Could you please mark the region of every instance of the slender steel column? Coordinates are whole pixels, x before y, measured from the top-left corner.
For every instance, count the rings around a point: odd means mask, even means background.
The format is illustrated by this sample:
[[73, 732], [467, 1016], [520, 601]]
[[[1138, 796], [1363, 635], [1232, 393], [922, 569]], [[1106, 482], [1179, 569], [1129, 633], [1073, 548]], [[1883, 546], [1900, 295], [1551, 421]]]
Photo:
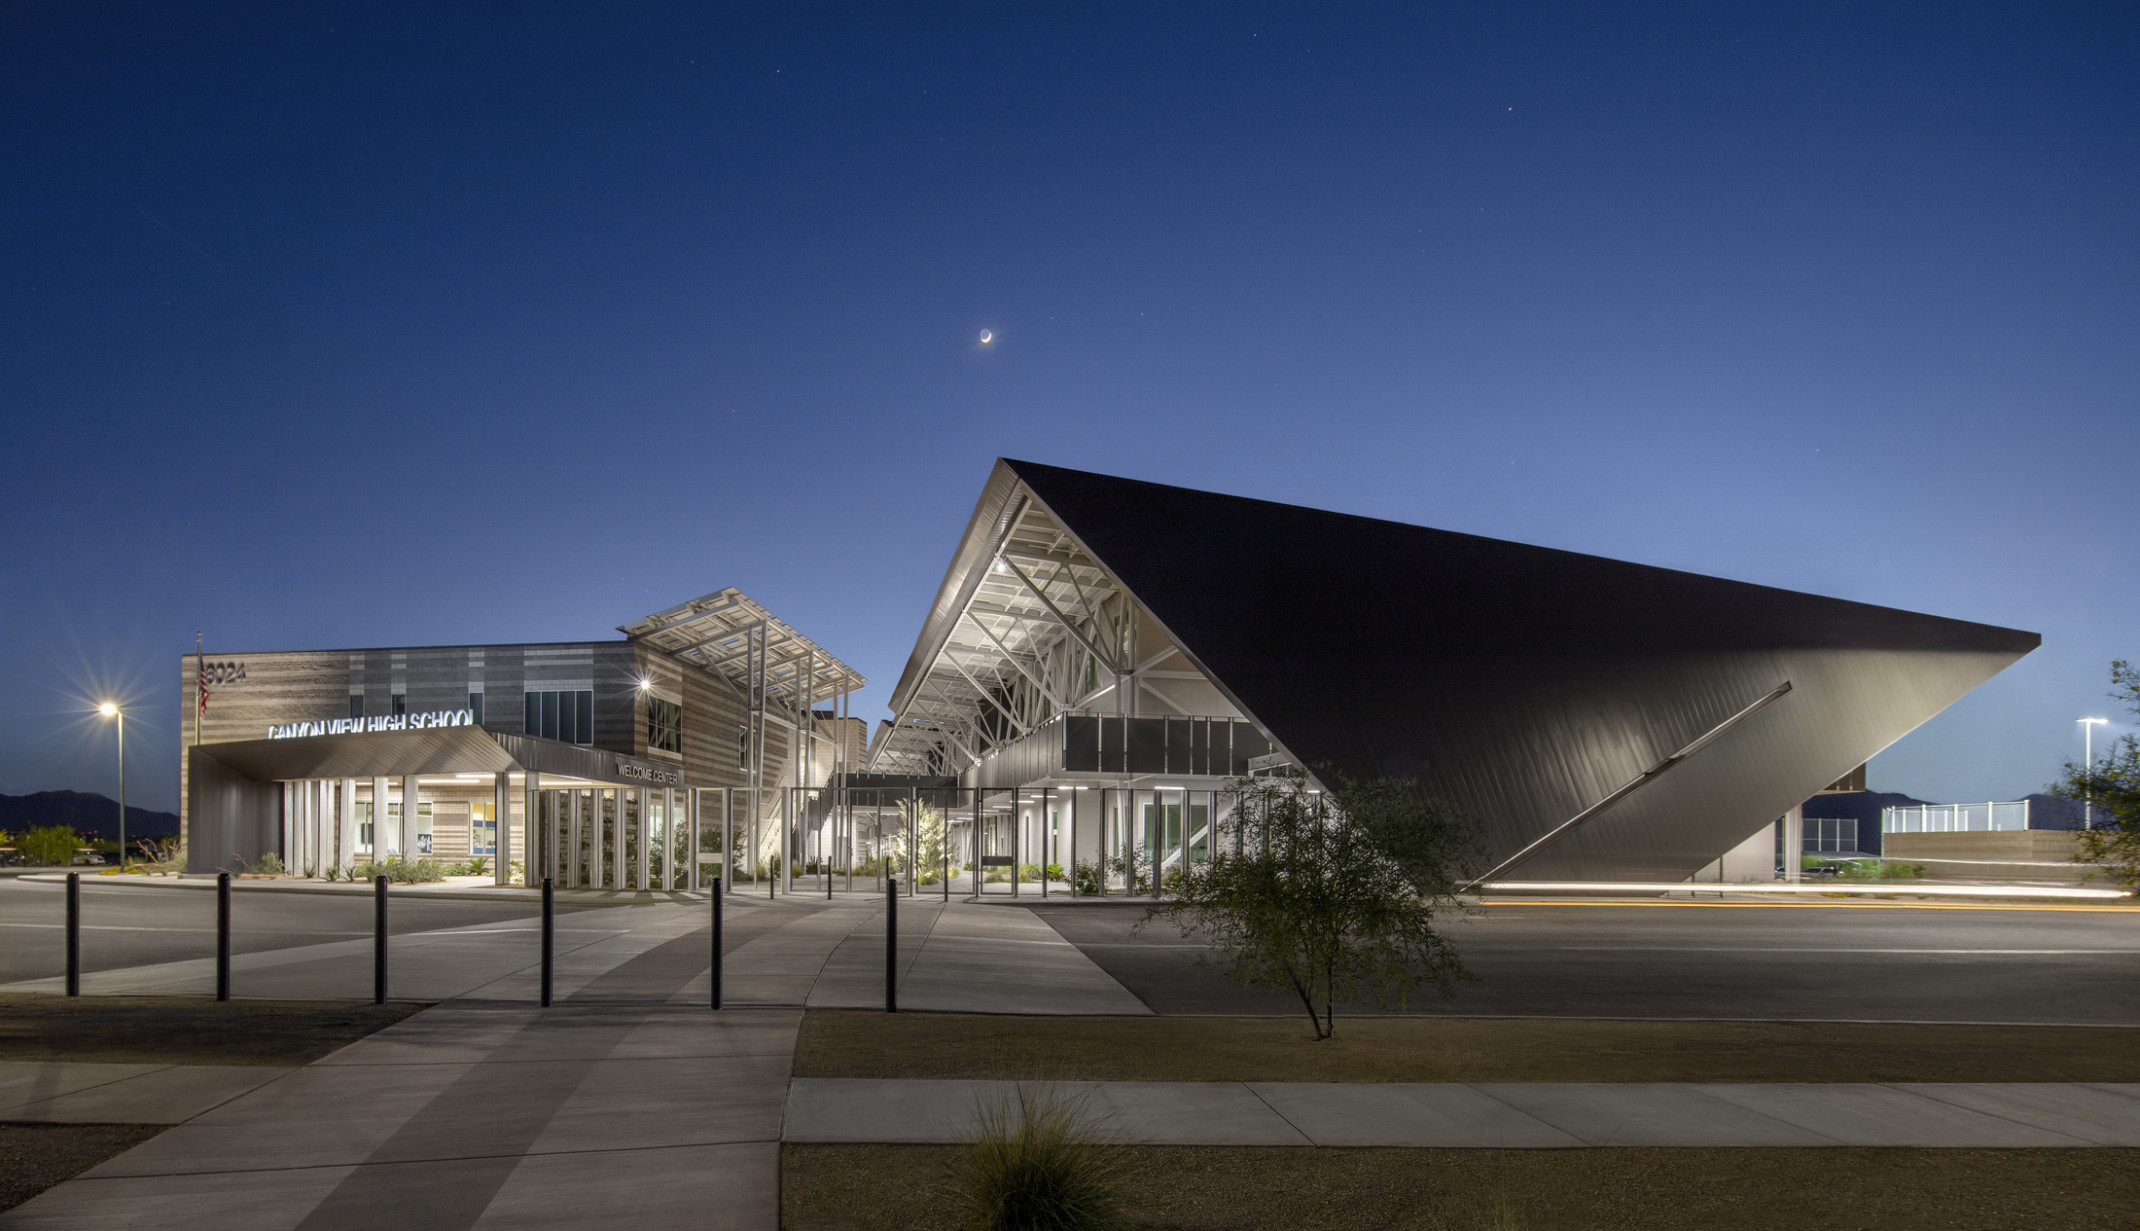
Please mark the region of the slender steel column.
[[510, 820], [512, 793], [509, 772], [499, 771], [494, 774], [493, 821], [493, 873], [495, 886], [510, 885]]
[[685, 790], [688, 830], [685, 868], [687, 892], [697, 892], [701, 889], [702, 879], [699, 860], [702, 847], [702, 805], [700, 788], [690, 787]]
[[[522, 884], [532, 888], [540, 883], [541, 788], [539, 772], [529, 768], [523, 775], [522, 854]], [[501, 824], [501, 860], [506, 849], [504, 834], [506, 826]]]
[[885, 1009], [887, 1013], [897, 1012], [897, 953], [898, 943], [897, 916], [899, 892], [898, 878], [889, 879], [886, 904], [885, 991]]
[[589, 863], [589, 887], [596, 889], [608, 888], [605, 876], [606, 804], [605, 791], [597, 788], [590, 792], [591, 809], [589, 818], [590, 836]]
[[391, 780], [385, 776], [374, 776], [371, 780], [371, 806], [372, 838], [367, 854], [370, 861], [379, 862], [397, 851], [394, 845], [399, 836], [389, 829], [389, 797]]
[[554, 934], [554, 879], [545, 876], [542, 881], [542, 895], [540, 964], [541, 968], [540, 987], [540, 1002], [542, 1007], [551, 1007], [553, 996]]
[[419, 778], [414, 774], [406, 774], [401, 777], [402, 799], [399, 829], [402, 855], [407, 861], [419, 857], [418, 824], [421, 803]]
[[380, 874], [374, 881], [375, 906], [374, 919], [374, 1004], [386, 1004], [388, 990], [388, 878]]
[[78, 998], [80, 991], [80, 875], [71, 871], [65, 878], [65, 996]]
[[675, 890], [676, 840], [677, 831], [676, 804], [677, 792], [672, 788], [664, 787], [662, 793], [661, 847], [662, 859], [662, 887], [666, 892]]
[[635, 829], [637, 839], [636, 878], [636, 888], [643, 891], [653, 888], [650, 878], [653, 829], [651, 810], [651, 790], [641, 786], [636, 792], [637, 815]]
[[587, 834], [587, 819], [591, 809], [592, 792], [577, 790], [573, 792], [573, 807], [569, 840], [570, 848], [567, 867], [567, 887], [575, 889], [583, 887], [585, 874], [585, 861], [584, 852]]
[[355, 841], [356, 819], [355, 799], [357, 780], [353, 778], [344, 778], [339, 781], [338, 812], [337, 868], [347, 869], [353, 866], [355, 861]]
[[226, 870], [217, 875], [217, 902], [216, 913], [217, 935], [215, 981], [217, 1001], [228, 1001], [230, 997], [230, 974], [231, 876]]
[[710, 988], [712, 1010], [720, 1010], [722, 1000], [723, 958], [723, 898], [726, 891], [726, 876], [717, 876], [714, 880], [710, 891], [711, 945]]

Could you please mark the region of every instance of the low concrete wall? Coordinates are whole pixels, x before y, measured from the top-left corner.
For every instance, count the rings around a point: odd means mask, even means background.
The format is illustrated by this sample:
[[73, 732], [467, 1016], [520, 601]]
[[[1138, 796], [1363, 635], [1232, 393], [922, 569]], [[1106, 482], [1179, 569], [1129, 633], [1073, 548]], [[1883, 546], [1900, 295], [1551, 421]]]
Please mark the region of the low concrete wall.
[[2091, 874], [2090, 866], [2072, 862], [2072, 856], [2079, 848], [2078, 835], [2071, 831], [2025, 830], [2021, 831], [1883, 834], [1883, 856], [1892, 860], [1923, 864], [1928, 877], [1951, 880], [2080, 882]]

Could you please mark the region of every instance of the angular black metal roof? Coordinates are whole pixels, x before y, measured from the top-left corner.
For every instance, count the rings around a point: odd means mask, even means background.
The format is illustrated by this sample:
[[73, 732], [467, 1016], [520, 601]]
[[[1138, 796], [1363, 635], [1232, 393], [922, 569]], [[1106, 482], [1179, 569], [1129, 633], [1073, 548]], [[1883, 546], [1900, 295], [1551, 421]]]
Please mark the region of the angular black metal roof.
[[1789, 691], [1527, 860], [1522, 880], [1682, 879], [1931, 717], [2041, 643], [2032, 633], [1424, 527], [1006, 460], [989, 484], [992, 492], [1008, 470], [1181, 645], [1216, 685], [1298, 759], [1356, 776], [1413, 774], [1481, 822], [1492, 862], [1513, 855], [1787, 683]]

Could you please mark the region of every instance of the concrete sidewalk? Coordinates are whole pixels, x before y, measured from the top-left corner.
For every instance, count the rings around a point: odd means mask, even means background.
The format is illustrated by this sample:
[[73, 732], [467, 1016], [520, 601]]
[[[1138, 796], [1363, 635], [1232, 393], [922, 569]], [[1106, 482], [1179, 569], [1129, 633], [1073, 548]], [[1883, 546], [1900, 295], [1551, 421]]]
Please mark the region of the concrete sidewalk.
[[[901, 1008], [919, 1011], [999, 1013], [1030, 1015], [1150, 1015], [1150, 1008], [1046, 923], [1027, 910], [957, 902], [923, 900], [901, 900], [898, 997]], [[810, 1008], [883, 1008], [885, 917], [880, 909], [866, 914], [825, 964], [807, 999]]]
[[[1063, 1082], [1021, 1084], [1082, 1101], [1102, 1133], [1123, 1143], [1178, 1145], [1542, 1148], [1599, 1147], [1813, 1147], [1862, 1146], [1998, 1148], [2140, 1146], [2140, 1084], [1403, 1084]], [[798, 1079], [791, 1081], [784, 1140], [801, 1143], [949, 1143], [972, 1139], [983, 1109], [1013, 1106], [1021, 1083], [1003, 1081]]]
[[294, 1071], [294, 1066], [240, 1065], [179, 1065], [88, 1063], [57, 1061], [0, 1061], [0, 1122], [180, 1124]]
[[[4, 1229], [180, 1228], [459, 1231], [475, 1228], [585, 1228], [622, 1220], [646, 1227], [773, 1228], [777, 1225], [779, 1129], [796, 1036], [810, 980], [861, 915], [790, 901], [730, 912], [725, 940], [730, 1001], [786, 1006], [708, 1011], [703, 995], [710, 958], [704, 906], [640, 908], [581, 929], [568, 946], [561, 927], [555, 1008], [538, 1008], [525, 934], [502, 952], [497, 927], [429, 934], [430, 969], [420, 979], [455, 990], [455, 997], [297, 1070], [249, 1069], [250, 1091], [217, 1099], [166, 1133], [0, 1216]], [[158, 1079], [154, 1066], [93, 1066], [101, 1071], [23, 1073], [9, 1097], [26, 1106], [75, 1099]], [[329, 944], [251, 973], [291, 972], [279, 990], [341, 988], [369, 959]], [[226, 1070], [179, 1069], [213, 1088]], [[162, 988], [176, 972], [165, 970], [133, 982]]]

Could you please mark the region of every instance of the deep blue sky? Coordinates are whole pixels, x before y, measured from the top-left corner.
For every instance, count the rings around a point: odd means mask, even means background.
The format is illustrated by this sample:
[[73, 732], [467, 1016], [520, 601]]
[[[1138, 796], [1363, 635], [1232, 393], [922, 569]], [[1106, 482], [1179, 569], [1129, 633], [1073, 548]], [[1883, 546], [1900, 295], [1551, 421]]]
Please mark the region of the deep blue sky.
[[2127, 489], [2140, 429], [2140, 25], [2129, 5], [1989, 5], [1151, 6], [1036, 14], [1030, 5], [859, 8], [3, 4], [0, 31], [0, 792], [113, 788], [109, 733], [81, 712], [106, 688], [135, 703], [133, 799], [175, 806], [179, 660], [202, 628], [212, 651], [587, 638], [675, 601], [738, 584], [873, 678], [855, 713], [878, 717], [992, 458], [1007, 455], [1469, 531], [2041, 631], [2045, 647], [1874, 762], [1872, 785], [1945, 800], [2032, 791], [2080, 748], [2074, 717], [2106, 711], [2107, 661], [2139, 654], [2140, 545]]

